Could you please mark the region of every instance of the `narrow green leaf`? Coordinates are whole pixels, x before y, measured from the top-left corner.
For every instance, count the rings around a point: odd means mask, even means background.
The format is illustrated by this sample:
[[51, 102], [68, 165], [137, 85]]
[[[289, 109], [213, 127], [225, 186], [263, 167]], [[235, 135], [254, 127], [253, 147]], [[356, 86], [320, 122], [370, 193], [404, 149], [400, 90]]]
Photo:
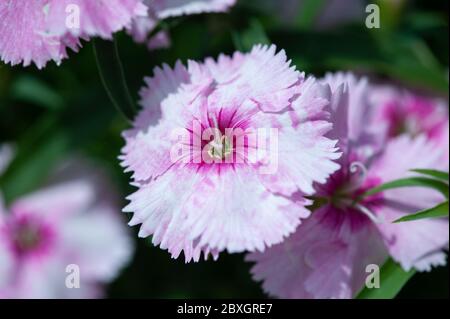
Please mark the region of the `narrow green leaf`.
[[418, 220], [427, 218], [431, 218], [448, 217], [449, 215], [449, 202], [447, 201], [445, 202], [440, 204], [432, 208], [421, 211], [417, 213], [408, 215], [394, 221], [394, 223], [404, 222]]
[[447, 198], [449, 198], [449, 186], [445, 183], [441, 181], [434, 179], [422, 177], [410, 177], [412, 178], [407, 178], [395, 180], [381, 185], [371, 189], [364, 194], [363, 197], [369, 196], [388, 190], [397, 188], [412, 187], [425, 187], [434, 189], [438, 191], [443, 194]]
[[413, 169], [412, 171], [420, 174], [427, 175], [446, 182], [448, 183], [449, 181], [449, 173], [441, 171], [429, 169]]
[[164, 19], [159, 21], [152, 31], [148, 34], [147, 39], [150, 39], [162, 31], [164, 31], [168, 32], [169, 30], [174, 28], [178, 26], [184, 22], [188, 18], [187, 17], [180, 17], [172, 17]]
[[118, 47], [116, 38], [112, 41], [108, 41], [96, 39], [94, 41], [94, 52], [101, 80], [105, 88], [110, 99], [114, 105], [119, 111], [122, 114], [129, 120], [133, 119], [135, 115], [135, 107], [128, 88], [122, 63], [119, 56]]
[[357, 295], [356, 299], [391, 299], [395, 297], [401, 290], [406, 283], [410, 280], [415, 273], [413, 269], [408, 272], [405, 272], [400, 265], [390, 258], [380, 269], [380, 287], [370, 289], [366, 287]]

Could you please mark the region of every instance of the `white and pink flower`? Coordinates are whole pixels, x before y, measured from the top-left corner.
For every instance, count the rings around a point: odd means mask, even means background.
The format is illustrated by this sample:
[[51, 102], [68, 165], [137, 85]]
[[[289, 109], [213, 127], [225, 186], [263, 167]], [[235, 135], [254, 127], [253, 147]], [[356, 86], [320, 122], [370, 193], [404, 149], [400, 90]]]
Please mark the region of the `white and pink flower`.
[[[223, 55], [216, 61], [210, 58], [201, 63], [189, 61], [187, 68], [178, 62], [173, 70], [167, 66], [155, 69], [154, 77], [146, 79], [147, 86], [141, 92], [143, 109], [137, 117], [133, 128], [124, 134], [126, 142], [121, 159], [127, 171], [132, 172], [133, 183], [139, 190], [129, 197], [130, 203], [123, 211], [135, 213], [129, 225], [141, 224], [139, 237], [153, 236], [153, 243], [169, 251], [175, 259], [183, 250], [187, 261], [198, 260], [202, 251], [216, 253], [225, 250], [231, 252], [262, 251], [267, 247], [280, 242], [297, 228], [301, 219], [310, 216], [305, 206], [311, 203], [302, 196], [313, 193], [313, 182], [325, 183], [328, 176], [340, 167], [333, 161], [338, 158], [336, 142], [324, 136], [331, 128], [325, 108], [330, 103], [331, 91], [328, 85], [319, 83], [313, 78], [307, 78], [290, 65], [284, 51], [276, 52], [275, 46], [255, 46], [249, 54], [236, 53], [231, 57]], [[277, 147], [269, 150], [266, 143], [256, 144], [244, 142], [240, 151], [226, 132], [228, 128], [251, 132], [263, 129], [277, 131]], [[171, 156], [174, 146], [180, 145], [173, 137], [173, 132], [181, 130], [187, 134], [188, 161], [182, 156], [175, 160]], [[209, 130], [216, 131], [196, 149], [194, 124], [199, 126], [202, 134]], [[268, 172], [263, 169], [271, 165], [270, 159], [276, 154], [276, 169]], [[264, 155], [251, 158], [252, 148], [257, 148]], [[200, 153], [200, 161], [194, 161]]]
[[[100, 37], [106, 39], [111, 39], [114, 33], [130, 26], [134, 18], [146, 15], [146, 8], [140, 0], [32, 0], [5, 0], [0, 2], [0, 54], [1, 60], [12, 65], [21, 64], [27, 66], [33, 63], [39, 68], [44, 67], [48, 61], [52, 60], [59, 64], [62, 60], [68, 56], [67, 49], [77, 50], [81, 46], [80, 39], [87, 39], [91, 37]], [[76, 15], [75, 21], [79, 21], [79, 26], [68, 23], [72, 14]]]
[[[55, 175], [56, 180], [50, 186], [29, 195], [19, 198], [6, 207], [0, 206], [0, 298], [94, 298], [103, 296], [103, 286], [113, 280], [129, 260], [133, 252], [132, 240], [123, 224], [108, 183], [99, 175], [98, 170], [94, 170], [78, 161], [78, 165], [71, 165]], [[72, 266], [76, 265], [79, 276], [79, 287], [67, 287], [67, 278]]]
[[59, 64], [64, 59], [68, 57], [68, 48], [76, 52], [81, 46], [81, 39], [88, 40], [93, 37], [100, 37], [104, 39], [111, 39], [114, 33], [126, 29], [137, 42], [147, 43], [150, 48], [167, 47], [170, 43], [170, 38], [166, 32], [162, 31], [149, 38], [149, 34], [154, 30], [160, 20], [171, 17], [208, 12], [226, 12], [237, 0], [193, 0], [189, 1], [177, 0], [38, 0], [31, 1], [25, 0], [5, 0], [0, 2], [0, 59], [4, 62], [12, 65], [21, 64], [27, 66], [33, 63], [39, 68], [45, 67], [48, 62], [52, 60]]
[[375, 113], [375, 117], [373, 125], [374, 129], [379, 130], [381, 135], [388, 139], [403, 134], [407, 134], [413, 137], [422, 134], [426, 136], [428, 140], [438, 148], [446, 149], [447, 151], [443, 156], [442, 161], [447, 164], [448, 169], [449, 154], [448, 150], [449, 138], [449, 127], [448, 102], [442, 98], [436, 98], [422, 95], [403, 89], [392, 86], [383, 85], [374, 87], [371, 91], [370, 98], [370, 102]]
[[[397, 219], [414, 212], [434, 206], [446, 200], [441, 194], [433, 190], [421, 188], [404, 188], [386, 191], [379, 194], [360, 198], [369, 189], [389, 181], [415, 175], [409, 170], [417, 168], [446, 169], [441, 157], [448, 149], [436, 147], [424, 134], [414, 137], [403, 135], [390, 139], [380, 147], [380, 139], [367, 138], [374, 134], [366, 116], [373, 113], [367, 100], [370, 90], [365, 79], [357, 80], [350, 74], [325, 77], [333, 88], [344, 88], [343, 93], [332, 103], [334, 128], [329, 134], [340, 141], [340, 146], [344, 153], [340, 160], [341, 169], [332, 175], [325, 185], [314, 185], [317, 190], [315, 198], [323, 204], [285, 241], [268, 249], [263, 253], [251, 253], [247, 259], [255, 262], [252, 272], [255, 280], [262, 280], [264, 289], [270, 295], [285, 298], [350, 298], [356, 295], [363, 285], [367, 275], [366, 266], [370, 264], [382, 265], [389, 255], [407, 271], [414, 268], [420, 271], [430, 270], [432, 266], [445, 265], [446, 257], [444, 250], [448, 247], [449, 235], [449, 219], [429, 219], [404, 223], [392, 223]], [[366, 151], [372, 146], [372, 151]], [[361, 94], [364, 87], [366, 92]]]

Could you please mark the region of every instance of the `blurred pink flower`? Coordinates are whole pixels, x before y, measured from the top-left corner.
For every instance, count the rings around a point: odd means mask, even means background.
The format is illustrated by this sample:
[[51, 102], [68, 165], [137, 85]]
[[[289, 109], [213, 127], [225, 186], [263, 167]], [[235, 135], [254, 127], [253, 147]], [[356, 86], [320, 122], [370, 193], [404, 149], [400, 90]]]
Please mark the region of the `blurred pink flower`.
[[150, 33], [155, 29], [159, 21], [168, 18], [194, 14], [218, 12], [225, 12], [236, 3], [236, 0], [143, 0], [148, 9], [148, 17], [139, 17], [135, 19], [129, 31], [132, 35], [136, 42], [143, 43], [147, 43], [148, 48], [150, 49], [167, 48], [170, 44], [170, 38], [167, 32], [162, 30], [149, 38]]
[[[146, 15], [146, 8], [140, 0], [99, 0], [95, 1], [87, 0], [2, 0], [0, 4], [0, 58], [6, 63], [13, 65], [22, 63], [25, 67], [34, 62], [38, 68], [44, 67], [48, 61], [53, 60], [59, 64], [63, 58], [67, 58], [67, 48], [77, 51], [80, 46], [79, 38], [99, 37], [110, 39], [114, 33], [130, 25], [133, 18]], [[75, 11], [71, 11], [76, 7], [79, 11], [79, 26], [67, 24], [67, 21]]]
[[[333, 112], [332, 116], [334, 127], [330, 134], [340, 140], [340, 147], [345, 153], [340, 160], [341, 169], [332, 175], [325, 185], [316, 185], [317, 196], [323, 203], [295, 232], [283, 242], [268, 249], [263, 253], [251, 253], [247, 259], [256, 263], [252, 269], [254, 279], [263, 281], [263, 289], [271, 295], [284, 298], [352, 298], [362, 288], [367, 275], [366, 266], [370, 264], [382, 265], [389, 255], [407, 271], [414, 267], [420, 271], [430, 270], [432, 266], [445, 265], [446, 261], [444, 250], [448, 247], [449, 235], [448, 219], [432, 219], [394, 224], [393, 221], [407, 214], [431, 207], [445, 200], [441, 194], [425, 188], [402, 188], [359, 199], [366, 190], [385, 182], [414, 175], [409, 169], [424, 168], [442, 169], [443, 164], [440, 158], [445, 150], [430, 143], [423, 134], [414, 138], [404, 135], [389, 140], [380, 148], [377, 139], [373, 140], [374, 152], [361, 151], [361, 147], [367, 150], [368, 144], [358, 139], [373, 135], [366, 119], [369, 105], [365, 99], [370, 89], [366, 85], [366, 80], [357, 80], [350, 75], [339, 74], [325, 78], [335, 90], [341, 90], [332, 104]], [[354, 100], [353, 95], [358, 93], [362, 87], [366, 87], [366, 92]], [[355, 135], [355, 125], [361, 129]], [[358, 111], [352, 109], [363, 107]]]
[[[8, 208], [0, 206], [0, 298], [90, 298], [101, 297], [103, 293], [103, 284], [110, 282], [117, 276], [119, 271], [129, 260], [133, 251], [132, 241], [121, 221], [117, 206], [112, 197], [109, 184], [92, 168], [83, 164], [68, 166], [56, 174], [51, 186], [16, 200]], [[70, 264], [79, 266], [80, 284], [79, 288], [67, 288], [66, 279], [69, 275], [67, 268]]]
[[[127, 171], [133, 172], [133, 184], [140, 189], [129, 197], [131, 202], [123, 211], [135, 213], [129, 225], [142, 224], [139, 237], [153, 236], [153, 243], [169, 251], [175, 259], [184, 251], [186, 261], [198, 260], [202, 251], [217, 253], [223, 250], [234, 252], [263, 250], [267, 247], [280, 242], [298, 226], [300, 219], [309, 216], [309, 211], [303, 207], [309, 203], [300, 193], [313, 194], [313, 182], [324, 183], [329, 175], [340, 167], [333, 161], [339, 157], [334, 141], [323, 136], [332, 128], [327, 119], [329, 114], [323, 110], [329, 103], [331, 92], [328, 85], [319, 83], [313, 78], [307, 78], [290, 65], [284, 51], [276, 52], [275, 46], [255, 46], [249, 54], [236, 53], [231, 57], [221, 55], [217, 61], [209, 58], [202, 63], [189, 61], [187, 68], [178, 62], [173, 70], [166, 65], [154, 70], [154, 77], [146, 79], [147, 85], [141, 92], [143, 109], [136, 119], [133, 128], [124, 134], [126, 142], [121, 159]], [[247, 141], [240, 147], [228, 133], [227, 129], [238, 131], [276, 130], [275, 140], [277, 147], [261, 144], [254, 144]], [[171, 152], [177, 143], [172, 135], [177, 130], [183, 131], [189, 137], [185, 143], [188, 153], [185, 157], [173, 158]], [[195, 139], [209, 130], [214, 130], [215, 134], [204, 140], [197, 150]], [[274, 172], [265, 172], [274, 162], [276, 166]], [[252, 159], [249, 154], [253, 151], [261, 154]], [[196, 133], [195, 124], [201, 131]]]
[[448, 150], [449, 138], [449, 125], [448, 102], [443, 99], [424, 96], [394, 87], [393, 86], [376, 86], [371, 92], [370, 101], [374, 110], [376, 110], [374, 128], [384, 132], [385, 138], [389, 138], [397, 136], [401, 134], [407, 134], [414, 137], [423, 133], [436, 146], [447, 150], [442, 159], [443, 163], [447, 163], [447, 170], [448, 168], [449, 154]]

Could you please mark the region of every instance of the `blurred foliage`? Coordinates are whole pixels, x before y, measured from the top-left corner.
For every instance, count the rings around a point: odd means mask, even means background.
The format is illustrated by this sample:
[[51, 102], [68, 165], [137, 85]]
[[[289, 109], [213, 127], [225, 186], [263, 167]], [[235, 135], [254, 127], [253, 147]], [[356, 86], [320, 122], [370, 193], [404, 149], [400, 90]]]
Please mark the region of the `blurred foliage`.
[[[133, 101], [137, 101], [139, 88], [143, 85], [143, 77], [151, 74], [154, 67], [164, 62], [173, 65], [176, 60], [199, 59], [224, 53], [232, 53], [235, 49], [248, 50], [253, 43], [273, 43], [284, 49], [299, 69], [319, 76], [328, 71], [344, 69], [369, 74], [377, 81], [389, 80], [423, 92], [448, 97], [448, 56], [449, 52], [448, 1], [402, 1], [401, 7], [392, 7], [388, 1], [378, 1], [382, 9], [382, 29], [368, 29], [364, 26], [365, 12], [361, 21], [328, 29], [317, 28], [315, 22], [327, 1], [307, 1], [308, 8], [297, 13], [293, 21], [287, 21], [274, 10], [266, 10], [259, 0], [241, 0], [231, 13], [191, 16], [168, 26], [173, 44], [170, 49], [149, 52], [145, 46], [136, 44], [125, 33], [117, 34], [118, 49], [123, 65], [123, 74], [128, 88]], [[0, 187], [8, 202], [43, 185], [50, 170], [60, 161], [67, 159], [71, 154], [81, 152], [98, 160], [110, 173], [124, 197], [133, 191], [129, 183], [129, 176], [123, 173], [117, 159], [123, 144], [121, 133], [128, 125], [109, 99], [98, 73], [92, 42], [85, 42], [79, 53], [74, 54], [59, 67], [51, 63], [42, 72], [33, 67], [26, 68], [0, 65], [0, 142], [11, 142], [16, 145], [17, 156], [4, 176], [0, 177]], [[168, 253], [152, 246], [148, 240], [137, 239], [137, 229], [133, 228], [137, 245], [136, 256], [130, 265], [109, 288], [109, 296], [116, 297], [198, 298], [203, 297], [264, 297], [260, 284], [252, 281], [249, 271], [251, 265], [245, 262], [242, 255], [222, 254], [217, 262], [209, 261], [186, 265], [182, 259], [172, 260]], [[429, 273], [416, 274], [400, 293], [399, 298], [422, 297], [448, 297], [448, 266]]]

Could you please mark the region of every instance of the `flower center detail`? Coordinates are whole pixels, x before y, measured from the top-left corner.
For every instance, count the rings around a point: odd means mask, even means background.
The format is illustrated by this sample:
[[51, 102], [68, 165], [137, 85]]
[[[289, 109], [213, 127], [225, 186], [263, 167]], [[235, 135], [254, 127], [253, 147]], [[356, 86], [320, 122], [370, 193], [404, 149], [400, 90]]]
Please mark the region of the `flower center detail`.
[[39, 229], [36, 227], [24, 227], [22, 228], [17, 230], [17, 232], [14, 237], [14, 242], [16, 246], [19, 251], [23, 252], [35, 249], [35, 248], [40, 247], [39, 246], [41, 242], [41, 235]]
[[384, 222], [375, 212], [373, 208], [377, 206], [382, 198], [380, 194], [371, 196], [367, 198], [360, 197], [369, 189], [379, 184], [378, 178], [368, 177], [367, 167], [364, 164], [358, 161], [353, 161], [348, 168], [348, 173], [335, 175], [334, 183], [328, 193], [330, 202], [336, 207], [345, 211], [349, 209], [360, 213], [366, 216], [373, 222], [378, 224]]
[[221, 136], [217, 136], [207, 145], [209, 145], [208, 154], [211, 158], [215, 159], [220, 160], [224, 159], [233, 152], [233, 149], [232, 144], [230, 140], [227, 136], [223, 135]]
[[20, 216], [22, 217], [16, 218], [9, 223], [6, 229], [9, 234], [10, 241], [12, 248], [19, 256], [40, 255], [46, 253], [50, 248], [54, 242], [54, 232], [48, 225], [28, 216]]

